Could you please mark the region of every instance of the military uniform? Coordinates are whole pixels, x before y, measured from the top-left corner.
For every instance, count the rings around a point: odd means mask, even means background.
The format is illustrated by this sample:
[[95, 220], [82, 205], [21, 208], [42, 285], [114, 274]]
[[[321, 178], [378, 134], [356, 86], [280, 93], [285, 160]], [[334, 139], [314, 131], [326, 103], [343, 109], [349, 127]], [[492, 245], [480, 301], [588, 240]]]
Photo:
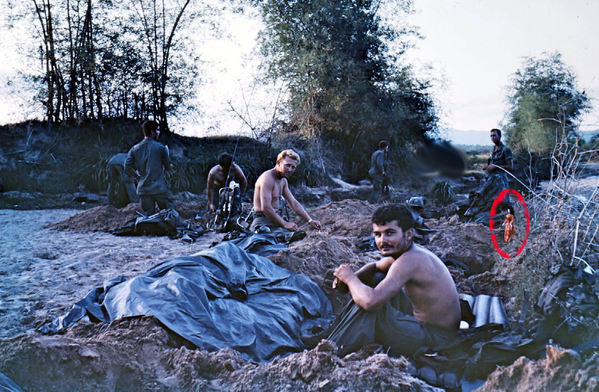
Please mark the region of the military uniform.
[[[499, 142], [499, 146], [495, 146], [488, 160], [488, 164], [498, 165], [503, 166], [508, 165], [508, 161], [513, 160], [513, 156], [511, 150], [506, 146], [503, 143]], [[487, 175], [490, 176], [497, 175], [501, 177], [501, 181], [503, 185], [503, 189], [509, 188], [509, 182], [508, 177], [504, 170], [500, 169], [496, 169]]]
[[107, 168], [108, 172], [107, 179], [109, 184], [108, 186], [107, 195], [108, 203], [113, 205], [118, 208], [123, 207], [132, 202], [136, 203], [139, 202], [139, 198], [136, 192], [134, 180], [129, 174], [125, 172], [124, 167], [127, 156], [127, 153], [119, 153], [114, 156], [108, 161]]
[[166, 180], [164, 168], [171, 165], [170, 156], [167, 147], [154, 140], [146, 138], [141, 142], [136, 145], [129, 151], [125, 164], [125, 170], [129, 171], [130, 169], [134, 168], [140, 173], [140, 179], [137, 188], [137, 193], [140, 198], [142, 210], [149, 215], [155, 214], [156, 210], [155, 206], [157, 203], [160, 209], [175, 209], [176, 206]]
[[373, 202], [378, 202], [382, 195], [383, 185], [385, 169], [385, 151], [379, 149], [373, 153], [371, 157], [371, 166], [369, 171], [369, 175], [372, 179], [373, 183], [373, 187], [372, 198]]

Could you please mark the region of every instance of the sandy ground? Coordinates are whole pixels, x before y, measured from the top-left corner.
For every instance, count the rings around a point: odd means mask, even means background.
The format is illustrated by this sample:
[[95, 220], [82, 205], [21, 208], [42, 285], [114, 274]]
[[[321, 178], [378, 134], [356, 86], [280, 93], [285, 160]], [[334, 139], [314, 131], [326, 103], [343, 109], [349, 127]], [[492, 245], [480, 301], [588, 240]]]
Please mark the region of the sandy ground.
[[[431, 391], [436, 389], [408, 374], [408, 362], [401, 358], [392, 358], [371, 346], [344, 358], [336, 357], [334, 343], [323, 341], [317, 348], [259, 365], [248, 363], [232, 350], [225, 349], [214, 353], [181, 347], [156, 319], [149, 316], [118, 320], [109, 325], [92, 323], [84, 319], [62, 335], [48, 336], [37, 333], [35, 328], [64, 314], [73, 304], [106, 279], [121, 276], [135, 276], [168, 259], [193, 254], [221, 240], [222, 234], [208, 233], [192, 244], [163, 237], [117, 237], [106, 231], [119, 227], [135, 215], [136, 205], [118, 210], [109, 206], [98, 206], [85, 211], [77, 210], [0, 211], [0, 370], [26, 390], [37, 391], [157, 391], [220, 390], [235, 391], [290, 390], [359, 391], [366, 390]], [[504, 297], [509, 318], [513, 321], [518, 319], [523, 288], [535, 291], [542, 286], [550, 259], [546, 231], [531, 237], [524, 251], [516, 259], [503, 259], [493, 248], [488, 227], [478, 224], [465, 224], [458, 221], [456, 215], [426, 219], [427, 227], [437, 230], [423, 238], [422, 243], [439, 256], [459, 260], [470, 266], [474, 274], [469, 276], [458, 270], [450, 270], [461, 293], [499, 295]], [[310, 230], [306, 224], [299, 226], [308, 236], [269, 258], [279, 265], [307, 275], [321, 287], [337, 312], [348, 298], [331, 289], [332, 271], [340, 262], [349, 263], [355, 269], [380, 257], [378, 252], [362, 252], [356, 247], [364, 237], [370, 235], [369, 222], [374, 206], [362, 200], [341, 200], [310, 209], [310, 215], [323, 223], [323, 231]], [[591, 370], [578, 374], [588, 364], [579, 361], [568, 361], [567, 377], [558, 382], [550, 375], [563, 367], [563, 361], [521, 361], [490, 376], [485, 390], [524, 390], [535, 383], [534, 376], [520, 377], [522, 373], [539, 374], [547, 390], [560, 390], [560, 385], [576, 385], [575, 390], [598, 390], [577, 387], [599, 384], [592, 374], [597, 368], [597, 361], [592, 362]], [[185, 220], [194, 215], [197, 205], [180, 206]], [[555, 354], [559, 358], [572, 356]]]
[[[94, 324], [85, 318], [63, 335], [48, 336], [39, 334], [35, 328], [66, 313], [74, 303], [106, 279], [118, 276], [134, 276], [172, 257], [193, 254], [221, 240], [222, 234], [208, 233], [191, 245], [164, 237], [118, 237], [104, 231], [120, 226], [135, 214], [132, 206], [119, 210], [105, 205], [86, 210], [48, 210], [30, 211], [0, 210], [1, 240], [0, 244], [1, 266], [0, 370], [26, 390], [62, 391], [67, 390], [89, 391], [140, 390], [177, 391], [200, 390], [333, 390], [345, 385], [347, 390], [361, 390], [388, 385], [393, 390], [431, 391], [436, 389], [406, 373], [407, 361], [369, 352], [341, 360], [335, 355], [336, 349], [331, 343], [324, 343], [312, 351], [292, 355], [261, 366], [246, 362], [230, 349], [212, 353], [175, 346], [172, 336], [151, 316], [114, 321], [111, 325]], [[305, 272], [330, 291], [331, 269], [338, 262], [337, 258], [317, 257], [319, 251], [334, 257], [333, 249], [344, 248], [343, 260], [361, 265], [375, 256], [366, 253], [363, 260], [353, 249], [353, 242], [368, 234], [367, 221], [372, 206], [360, 201], [326, 206], [312, 213], [328, 227], [327, 233], [311, 231], [296, 251], [292, 249], [274, 257], [276, 263]], [[344, 223], [333, 219], [335, 211], [349, 216]], [[292, 253], [304, 259], [302, 263], [293, 263]], [[310, 259], [322, 259], [309, 268]], [[348, 212], [366, 209], [359, 214]]]
[[56, 230], [47, 227], [83, 212], [79, 210], [44, 210], [34, 211], [0, 210], [0, 276], [2, 282], [0, 286], [0, 337], [8, 337], [34, 329], [49, 319], [62, 315], [79, 299], [83, 298], [91, 289], [102, 284], [106, 279], [122, 276], [131, 277], [173, 257], [193, 254], [205, 248], [222, 235], [211, 232], [191, 244], [165, 237], [118, 237], [106, 232]]

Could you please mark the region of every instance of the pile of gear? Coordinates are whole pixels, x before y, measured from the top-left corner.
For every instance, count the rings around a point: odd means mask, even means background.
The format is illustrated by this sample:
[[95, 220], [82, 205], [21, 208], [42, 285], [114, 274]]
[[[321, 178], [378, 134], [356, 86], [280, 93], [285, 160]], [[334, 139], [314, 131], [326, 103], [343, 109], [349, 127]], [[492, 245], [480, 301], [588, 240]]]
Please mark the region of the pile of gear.
[[491, 207], [496, 198], [502, 191], [508, 187], [506, 179], [502, 176], [498, 175], [492, 175], [487, 178], [483, 184], [476, 189], [470, 192], [467, 200], [460, 201], [456, 203], [459, 215], [464, 217], [466, 221], [481, 223], [488, 225], [491, 217]]
[[176, 210], [172, 209], [164, 209], [155, 214], [149, 216], [141, 215], [138, 217], [130, 220], [121, 227], [110, 232], [118, 236], [141, 236], [145, 235], [168, 236], [172, 239], [180, 239], [187, 242], [193, 242], [207, 231], [203, 227], [186, 223], [180, 216]]
[[247, 224], [251, 214], [249, 214], [244, 218], [242, 217], [243, 209], [240, 188], [238, 183], [232, 180], [229, 185], [229, 186], [221, 188], [219, 192], [219, 207], [216, 213], [214, 220], [211, 225], [210, 229], [220, 232], [228, 232], [236, 230], [243, 230], [247, 228]]

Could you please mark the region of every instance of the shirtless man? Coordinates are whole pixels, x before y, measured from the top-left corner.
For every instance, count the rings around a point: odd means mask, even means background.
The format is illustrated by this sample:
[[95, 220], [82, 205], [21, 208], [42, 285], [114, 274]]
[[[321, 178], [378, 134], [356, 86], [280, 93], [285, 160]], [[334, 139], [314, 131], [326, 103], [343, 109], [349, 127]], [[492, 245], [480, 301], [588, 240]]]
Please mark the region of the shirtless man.
[[[411, 355], [420, 347], [447, 342], [459, 328], [461, 314], [457, 290], [449, 271], [440, 259], [428, 250], [414, 243], [413, 217], [407, 206], [394, 204], [380, 207], [373, 214], [372, 222], [376, 245], [384, 256], [380, 261], [367, 264], [355, 273], [348, 265], [343, 264], [335, 270], [334, 276], [348, 287], [354, 303], [366, 313], [377, 314], [371, 324], [351, 321], [356, 327], [339, 326], [331, 334], [329, 339], [336, 341], [343, 353], [355, 351], [365, 344], [378, 343], [390, 347], [392, 352], [402, 355]], [[385, 277], [377, 284], [364, 284], [378, 272]], [[373, 332], [370, 336], [363, 329], [390, 331], [388, 335], [384, 333], [380, 336]], [[356, 340], [351, 336], [342, 336], [353, 333], [362, 335]], [[399, 296], [403, 296], [401, 305], [396, 305]], [[381, 319], [385, 325], [378, 325]], [[382, 312], [385, 316], [381, 317], [378, 312]]]
[[299, 228], [296, 223], [286, 221], [277, 213], [281, 196], [285, 199], [291, 209], [307, 222], [313, 228], [320, 229], [321, 225], [319, 221], [312, 219], [301, 205], [290, 192], [287, 179], [293, 174], [300, 161], [299, 155], [292, 150], [284, 150], [278, 155], [275, 167], [264, 172], [256, 181], [253, 201], [254, 209], [254, 220], [250, 229], [253, 231], [258, 227], [263, 226], [267, 226], [271, 228], [282, 227], [288, 230], [295, 231]]
[[222, 153], [219, 157], [219, 164], [213, 167], [208, 174], [207, 185], [207, 194], [210, 211], [214, 212], [218, 207], [220, 189], [228, 185], [227, 182], [227, 175], [229, 179], [235, 179], [239, 182], [240, 192], [243, 195], [247, 187], [247, 180], [243, 172], [239, 166], [233, 162], [233, 156], [227, 153]]

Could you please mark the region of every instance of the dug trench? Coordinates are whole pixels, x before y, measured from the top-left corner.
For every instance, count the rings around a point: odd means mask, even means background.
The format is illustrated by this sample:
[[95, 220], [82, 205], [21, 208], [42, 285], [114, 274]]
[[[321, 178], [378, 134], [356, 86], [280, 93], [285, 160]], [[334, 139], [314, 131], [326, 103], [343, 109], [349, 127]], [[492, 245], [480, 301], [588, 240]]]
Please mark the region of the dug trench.
[[[296, 353], [262, 364], [248, 362], [230, 348], [212, 352], [185, 347], [153, 317], [146, 316], [118, 320], [110, 324], [96, 324], [84, 319], [61, 335], [46, 336], [35, 331], [37, 327], [63, 314], [92, 288], [115, 276], [134, 276], [170, 258], [194, 253], [222, 240], [222, 234], [207, 233], [191, 245], [164, 237], [116, 237], [108, 233], [136, 215], [136, 204], [120, 209], [102, 205], [86, 210], [0, 211], [1, 224], [5, 225], [7, 236], [0, 240], [2, 259], [0, 274], [4, 282], [0, 300], [0, 370], [27, 391], [112, 391], [267, 390], [329, 390], [360, 391], [369, 390], [432, 391], [437, 389], [410, 375], [407, 359], [390, 357], [377, 346], [368, 346], [355, 353], [339, 359], [334, 343], [324, 340], [314, 349]], [[426, 220], [427, 227], [436, 231], [425, 236], [421, 243], [442, 258], [459, 260], [470, 268], [471, 272], [450, 268], [459, 292], [467, 294], [490, 294], [503, 297], [510, 321], [514, 326], [520, 318], [525, 288], [535, 295], [543, 285], [552, 257], [547, 246], [547, 232], [531, 237], [523, 252], [515, 258], [505, 260], [493, 249], [488, 226], [460, 222], [456, 216], [440, 216]], [[308, 236], [269, 258], [280, 266], [306, 275], [316, 282], [330, 300], [337, 314], [349, 297], [331, 289], [334, 268], [341, 263], [349, 263], [354, 269], [379, 258], [379, 252], [362, 252], [357, 245], [370, 234], [370, 218], [375, 206], [360, 200], [341, 200], [310, 209], [311, 216], [322, 223], [322, 231], [311, 230], [306, 224], [299, 226]], [[597, 357], [584, 360], [573, 352], [549, 345], [547, 358], [537, 361], [521, 358], [511, 366], [498, 368], [488, 379], [482, 390], [576, 390], [582, 385], [599, 391]], [[182, 205], [182, 218], [191, 219], [199, 205]], [[530, 311], [526, 324], [535, 322]]]

